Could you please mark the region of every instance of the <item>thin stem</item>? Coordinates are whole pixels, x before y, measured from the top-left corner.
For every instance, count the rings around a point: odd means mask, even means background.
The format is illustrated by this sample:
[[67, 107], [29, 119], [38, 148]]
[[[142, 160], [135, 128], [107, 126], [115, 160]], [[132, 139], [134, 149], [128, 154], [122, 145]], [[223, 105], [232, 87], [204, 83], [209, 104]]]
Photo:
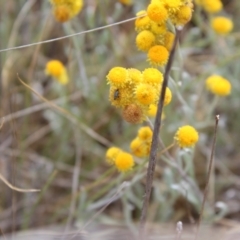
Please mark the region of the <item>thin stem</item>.
[[160, 152], [159, 151], [159, 155], [161, 155], [168, 151], [170, 150], [168, 149], [170, 149], [175, 145], [174, 141], [173, 143], [166, 147]]
[[159, 140], [158, 141], [160, 131], [161, 123], [161, 119], [163, 106], [165, 95], [166, 90], [168, 83], [168, 79], [171, 67], [173, 63], [174, 55], [180, 32], [177, 29], [176, 34], [176, 36], [174, 42], [165, 71], [163, 83], [161, 88], [161, 92], [160, 99], [158, 103], [158, 106], [157, 113], [154, 125], [154, 128], [152, 141], [150, 153], [150, 158], [148, 166], [146, 183], [144, 200], [142, 208], [140, 221], [139, 232], [140, 237], [144, 236], [145, 229], [144, 231], [146, 220], [148, 207], [150, 198], [153, 180], [154, 172], [155, 171], [157, 152], [158, 148]]
[[4, 183], [11, 189], [18, 192], [27, 192], [25, 193], [30, 192], [38, 192], [42, 190], [37, 189], [25, 189], [19, 188], [13, 185], [4, 178], [0, 172], [0, 180]]
[[219, 119], [219, 115], [216, 115], [215, 118], [215, 127], [214, 131], [213, 142], [212, 146], [210, 159], [208, 171], [207, 175], [207, 179], [206, 186], [205, 186], [203, 199], [200, 212], [199, 220], [197, 224], [197, 228], [195, 238], [195, 240], [199, 239], [198, 238], [198, 234], [199, 230], [203, 215], [204, 207], [207, 198], [209, 186], [211, 174], [214, 161], [214, 155], [216, 144], [216, 138], [217, 130]]
[[42, 41], [28, 44], [19, 46], [6, 48], [4, 49], [0, 49], [0, 53], [12, 50], [20, 49], [37, 45], [42, 44], [53, 42], [61, 40], [68, 38], [69, 38], [80, 35], [97, 31], [112, 27], [117, 25], [124, 24], [124, 23], [136, 20], [136, 19], [144, 16], [145, 15], [140, 15], [142, 16], [139, 16], [131, 18], [121, 21], [114, 23], [109, 24], [104, 26], [92, 29], [79, 32], [64, 36], [47, 40]]

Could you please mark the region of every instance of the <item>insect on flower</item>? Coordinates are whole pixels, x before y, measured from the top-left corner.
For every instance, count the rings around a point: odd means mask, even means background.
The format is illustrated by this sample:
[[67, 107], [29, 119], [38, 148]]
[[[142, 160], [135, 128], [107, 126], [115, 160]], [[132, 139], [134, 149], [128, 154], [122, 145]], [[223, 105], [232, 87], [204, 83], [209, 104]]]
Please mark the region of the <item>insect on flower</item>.
[[114, 100], [117, 100], [120, 96], [120, 94], [119, 89], [116, 89], [114, 93]]

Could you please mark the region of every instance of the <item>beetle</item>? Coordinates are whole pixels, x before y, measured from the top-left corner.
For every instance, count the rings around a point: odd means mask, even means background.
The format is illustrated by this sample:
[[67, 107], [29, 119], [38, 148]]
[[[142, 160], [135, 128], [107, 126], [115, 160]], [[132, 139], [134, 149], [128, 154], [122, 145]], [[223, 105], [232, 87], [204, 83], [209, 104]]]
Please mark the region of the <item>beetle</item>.
[[118, 90], [117, 88], [114, 92], [114, 97], [113, 95], [114, 100], [117, 100], [120, 96], [119, 88]]

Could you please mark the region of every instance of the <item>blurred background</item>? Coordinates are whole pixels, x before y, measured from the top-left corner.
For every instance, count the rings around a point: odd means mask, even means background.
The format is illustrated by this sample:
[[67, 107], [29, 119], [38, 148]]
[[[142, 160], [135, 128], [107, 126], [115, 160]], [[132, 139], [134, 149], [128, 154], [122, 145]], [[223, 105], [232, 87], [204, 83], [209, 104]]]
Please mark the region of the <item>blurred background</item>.
[[[136, 233], [142, 205], [147, 164], [146, 160], [136, 159], [137, 166], [130, 172], [122, 174], [105, 162], [105, 153], [109, 146], [114, 145], [128, 151], [130, 142], [136, 135], [140, 125], [132, 125], [124, 121], [119, 110], [113, 107], [109, 101], [109, 87], [106, 81], [106, 76], [112, 67], [136, 68], [142, 71], [149, 66], [145, 53], [138, 51], [135, 42], [136, 34], [134, 20], [125, 23], [73, 37], [14, 50], [0, 52], [1, 83], [0, 88], [0, 117], [3, 124], [0, 133], [0, 174], [14, 186], [25, 189], [42, 189], [36, 193], [23, 193], [14, 191], [1, 181], [0, 186], [0, 234], [7, 238], [8, 234], [35, 229], [50, 229], [67, 234], [71, 231], [80, 229], [82, 233], [88, 233], [89, 229], [108, 230], [107, 226], [125, 227], [132, 234]], [[172, 148], [169, 152], [172, 158], [181, 160], [185, 176], [170, 164], [171, 158], [166, 154], [158, 161], [148, 215], [149, 226], [154, 229], [159, 224], [166, 224], [174, 235], [176, 222], [180, 221], [189, 226], [194, 226], [198, 218], [203, 190], [206, 183], [207, 167], [211, 151], [216, 113], [220, 115], [213, 174], [203, 222], [229, 230], [237, 228], [240, 217], [240, 139], [239, 135], [240, 131], [240, 86], [239, 82], [240, 70], [240, 23], [238, 19], [240, 12], [240, 1], [222, 0], [223, 8], [220, 13], [210, 14], [195, 4], [192, 20], [183, 29], [171, 76], [169, 86], [173, 93], [172, 103], [164, 109], [165, 117], [161, 131], [161, 138], [166, 146], [172, 143], [174, 135], [179, 126], [188, 124], [196, 126], [200, 136], [199, 142], [194, 149], [186, 150]], [[50, 1], [26, 0], [0, 1], [0, 50], [55, 38], [104, 26], [134, 17], [138, 11], [146, 9], [150, 1], [140, 0], [127, 4], [112, 0], [93, 0], [85, 1], [81, 12], [68, 22], [60, 23], [54, 18]], [[232, 93], [226, 97], [219, 97], [209, 93], [205, 88], [205, 79], [212, 74], [222, 75], [232, 83]], [[63, 85], [44, 72], [47, 62], [53, 59], [63, 62], [69, 77], [69, 84]], [[216, 15], [226, 16], [233, 20], [234, 28], [227, 36], [219, 36], [211, 28], [210, 20]], [[30, 87], [26, 87], [19, 81], [18, 76]], [[28, 239], [37, 239], [34, 234]], [[78, 234], [75, 239], [81, 239]], [[64, 239], [69, 239], [66, 234]]]

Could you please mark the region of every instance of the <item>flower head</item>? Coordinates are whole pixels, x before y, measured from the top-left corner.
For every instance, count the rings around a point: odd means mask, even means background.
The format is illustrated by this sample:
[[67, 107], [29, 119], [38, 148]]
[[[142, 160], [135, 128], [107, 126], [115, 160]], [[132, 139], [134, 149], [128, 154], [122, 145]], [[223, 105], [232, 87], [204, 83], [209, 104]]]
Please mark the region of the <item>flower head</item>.
[[214, 94], [221, 96], [226, 96], [230, 94], [231, 92], [231, 86], [230, 82], [226, 79], [218, 75], [212, 75], [206, 79], [206, 86], [208, 90]]
[[159, 84], [162, 84], [163, 80], [163, 75], [158, 69], [154, 68], [148, 68], [144, 70], [142, 74], [143, 74], [143, 82], [154, 86], [159, 86]]
[[56, 19], [57, 20], [61, 22], [65, 22], [69, 20], [78, 14], [81, 10], [83, 6], [83, 1], [81, 0], [50, 0], [50, 1], [53, 6], [53, 12]]
[[202, 5], [205, 10], [210, 13], [215, 13], [219, 12], [222, 8], [223, 7], [222, 4], [221, 0], [202, 0]]
[[169, 55], [169, 53], [167, 49], [163, 46], [159, 45], [154, 45], [156, 46], [151, 47], [148, 52], [148, 60], [149, 60], [151, 64], [156, 65], [163, 66], [167, 63]]
[[144, 30], [142, 31], [137, 35], [136, 40], [136, 44], [139, 50], [144, 51], [148, 51], [154, 44], [156, 39], [155, 35], [150, 31], [148, 30]]
[[140, 123], [144, 120], [143, 108], [138, 105], [133, 103], [128, 105], [123, 109], [122, 115], [123, 117], [127, 122], [135, 124]]
[[223, 17], [216, 17], [212, 19], [211, 24], [212, 29], [218, 34], [223, 35], [227, 35], [233, 28], [233, 23], [229, 18]]
[[183, 4], [182, 0], [163, 0], [164, 4], [164, 5], [169, 12], [174, 12], [174, 13], [179, 10], [179, 9]]
[[192, 8], [188, 6], [182, 6], [177, 13], [175, 17], [175, 23], [176, 25], [180, 25], [180, 26], [184, 25], [190, 21], [192, 17]]
[[69, 82], [69, 78], [68, 77], [67, 72], [64, 66], [60, 61], [56, 60], [52, 60], [48, 62], [46, 66], [45, 71], [46, 74], [51, 76], [55, 78], [58, 82], [64, 85], [68, 83]]
[[135, 22], [135, 29], [136, 31], [140, 31], [149, 29], [151, 25], [151, 21], [149, 17], [147, 16], [147, 12], [144, 10], [140, 11], [135, 15], [138, 17]]
[[64, 65], [62, 64], [63, 63], [57, 60], [52, 60], [48, 62], [46, 66], [46, 70], [45, 70], [47, 74], [52, 75], [54, 77], [59, 77], [62, 73], [64, 70]]
[[122, 87], [126, 85], [128, 83], [129, 79], [128, 73], [127, 69], [126, 69], [122, 67], [113, 67], [109, 72], [107, 76], [107, 79], [110, 84], [116, 87]]
[[157, 35], [164, 34], [167, 30], [166, 23], [157, 23], [153, 21], [151, 21], [151, 29], [150, 27], [151, 32]]
[[152, 140], [152, 136], [153, 134], [152, 129], [148, 126], [144, 126], [146, 127], [141, 127], [138, 131], [138, 138], [143, 141], [147, 141], [148, 142]]
[[138, 138], [133, 139], [131, 143], [130, 142], [130, 147], [132, 154], [133, 154], [138, 157], [145, 157], [149, 154], [150, 148], [150, 146], [143, 141], [137, 137]]
[[155, 88], [149, 84], [142, 83], [138, 85], [137, 86], [135, 92], [136, 98], [139, 103], [145, 105], [149, 105], [155, 102], [156, 102], [157, 98], [157, 93], [156, 88]]
[[133, 91], [131, 87], [127, 85], [128, 86], [122, 87], [120, 87], [110, 86], [109, 97], [109, 99], [112, 105], [117, 107], [121, 107], [121, 108], [126, 106], [133, 102], [133, 100], [134, 96]]
[[119, 171], [124, 172], [128, 171], [132, 169], [134, 165], [134, 160], [132, 155], [126, 152], [122, 151], [118, 153], [116, 157], [115, 162], [114, 162], [116, 167]]
[[62, 23], [68, 21], [70, 18], [70, 12], [69, 8], [65, 5], [59, 5], [61, 6], [57, 6], [53, 9], [53, 13], [56, 20]]
[[184, 148], [185, 147], [189, 147], [193, 146], [197, 143], [198, 139], [199, 138], [198, 133], [195, 128], [191, 127], [193, 126], [186, 125], [179, 128], [175, 135], [175, 139], [180, 147]]
[[139, 84], [141, 81], [142, 83], [142, 74], [139, 70], [134, 68], [129, 68], [131, 69], [128, 69], [129, 78], [130, 80], [130, 84], [134, 84], [132, 85]]
[[151, 20], [158, 23], [162, 23], [166, 21], [168, 17], [168, 13], [167, 10], [163, 4], [159, 1], [155, 1], [148, 5], [147, 12], [148, 15]]
[[105, 157], [106, 155], [106, 161], [110, 164], [114, 164], [115, 160], [117, 156], [121, 151], [121, 149], [116, 147], [110, 147], [107, 151]]

